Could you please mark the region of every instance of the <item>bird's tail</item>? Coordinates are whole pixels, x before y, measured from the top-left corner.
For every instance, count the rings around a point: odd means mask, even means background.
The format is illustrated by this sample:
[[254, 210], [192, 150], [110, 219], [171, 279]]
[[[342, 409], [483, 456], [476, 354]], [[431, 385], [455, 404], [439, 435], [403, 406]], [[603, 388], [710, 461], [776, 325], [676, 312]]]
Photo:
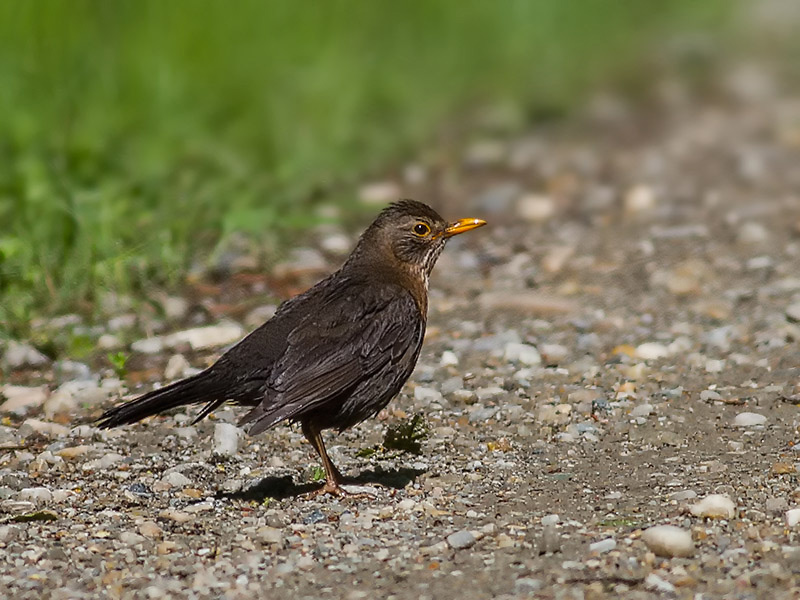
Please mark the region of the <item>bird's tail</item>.
[[[161, 412], [181, 406], [207, 402], [215, 408], [224, 403], [227, 386], [217, 379], [213, 373], [208, 371], [204, 371], [193, 376], [147, 393], [131, 401], [106, 411], [98, 420], [97, 425], [101, 428], [106, 429], [126, 424], [130, 424]], [[201, 418], [211, 411], [205, 409], [201, 414]]]

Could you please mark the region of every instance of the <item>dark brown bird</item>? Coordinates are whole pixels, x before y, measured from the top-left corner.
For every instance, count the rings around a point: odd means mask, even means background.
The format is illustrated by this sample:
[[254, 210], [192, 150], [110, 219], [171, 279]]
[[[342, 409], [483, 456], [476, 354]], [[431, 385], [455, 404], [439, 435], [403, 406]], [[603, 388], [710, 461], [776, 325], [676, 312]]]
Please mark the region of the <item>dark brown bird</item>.
[[435, 210], [420, 202], [405, 200], [387, 206], [367, 229], [342, 267], [307, 291], [281, 304], [273, 317], [221, 356], [215, 364], [198, 374], [149, 393], [103, 413], [98, 426], [106, 428], [127, 424], [178, 406], [207, 403], [195, 419], [195, 423], [226, 402], [254, 407], [239, 421], [254, 435], [283, 422], [300, 422], [304, 434], [321, 458], [327, 478], [322, 492], [341, 494], [343, 477], [327, 455], [321, 433], [325, 429], [345, 430], [378, 413], [400, 390], [413, 371], [421, 349], [426, 325], [428, 278], [448, 238], [486, 224], [482, 219], [468, 218], [448, 224]]

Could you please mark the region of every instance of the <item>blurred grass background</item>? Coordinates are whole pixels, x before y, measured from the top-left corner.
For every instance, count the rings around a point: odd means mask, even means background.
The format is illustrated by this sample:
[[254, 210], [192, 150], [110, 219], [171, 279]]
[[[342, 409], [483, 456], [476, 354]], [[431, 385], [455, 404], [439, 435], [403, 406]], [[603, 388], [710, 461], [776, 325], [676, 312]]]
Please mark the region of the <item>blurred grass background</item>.
[[19, 334], [33, 316], [69, 310], [94, 311], [106, 293], [142, 295], [154, 286], [178, 286], [190, 262], [208, 254], [235, 230], [272, 239], [313, 223], [309, 208], [320, 195], [335, 193], [344, 197], [360, 177], [373, 173], [434, 140], [437, 129], [480, 106], [513, 105], [524, 115], [568, 111], [585, 100], [592, 89], [625, 78], [646, 77], [648, 51], [667, 35], [694, 27], [720, 27], [735, 3], [724, 0], [672, 0], [654, 3], [634, 0], [476, 0], [336, 1], [313, 3], [203, 0], [166, 2], [143, 0], [6, 0], [0, 4], [0, 325]]

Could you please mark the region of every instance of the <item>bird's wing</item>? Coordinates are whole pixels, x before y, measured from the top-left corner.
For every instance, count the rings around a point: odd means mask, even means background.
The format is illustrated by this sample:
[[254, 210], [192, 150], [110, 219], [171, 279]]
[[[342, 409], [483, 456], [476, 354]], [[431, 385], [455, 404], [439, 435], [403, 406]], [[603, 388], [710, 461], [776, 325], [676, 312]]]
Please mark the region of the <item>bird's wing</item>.
[[322, 406], [325, 402], [342, 397], [389, 362], [397, 361], [420, 342], [423, 330], [422, 320], [416, 304], [410, 294], [401, 287], [369, 286], [349, 286], [346, 292], [333, 295], [321, 304], [317, 313], [304, 318], [288, 336], [285, 352], [274, 365], [266, 396], [262, 402], [242, 419], [242, 423], [253, 423], [250, 429], [251, 435], [260, 432], [286, 419], [293, 419]]

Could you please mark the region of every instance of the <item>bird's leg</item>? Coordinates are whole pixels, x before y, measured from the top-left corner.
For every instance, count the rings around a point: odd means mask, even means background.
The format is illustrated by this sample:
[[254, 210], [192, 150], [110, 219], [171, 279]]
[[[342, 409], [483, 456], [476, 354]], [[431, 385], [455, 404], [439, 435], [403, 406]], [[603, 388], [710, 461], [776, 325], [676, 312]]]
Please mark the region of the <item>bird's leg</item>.
[[344, 481], [344, 477], [339, 471], [328, 456], [320, 430], [308, 420], [302, 420], [301, 425], [303, 434], [319, 455], [322, 461], [326, 474], [326, 484], [314, 493], [326, 493], [334, 495], [345, 495], [347, 492], [340, 486]]

